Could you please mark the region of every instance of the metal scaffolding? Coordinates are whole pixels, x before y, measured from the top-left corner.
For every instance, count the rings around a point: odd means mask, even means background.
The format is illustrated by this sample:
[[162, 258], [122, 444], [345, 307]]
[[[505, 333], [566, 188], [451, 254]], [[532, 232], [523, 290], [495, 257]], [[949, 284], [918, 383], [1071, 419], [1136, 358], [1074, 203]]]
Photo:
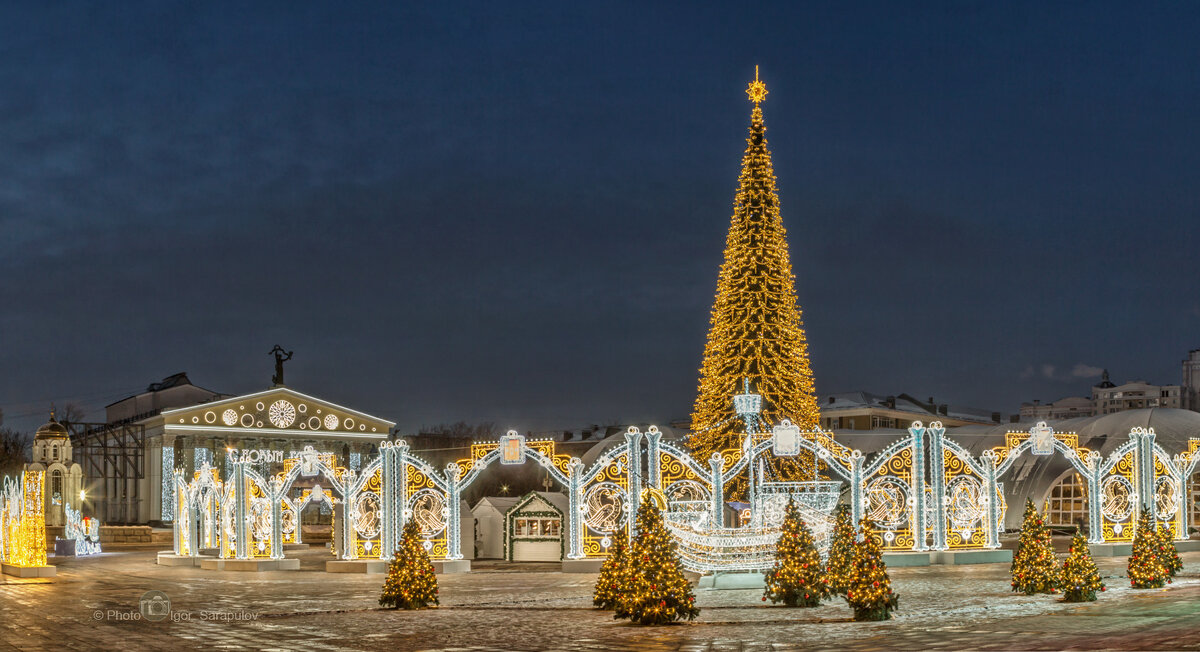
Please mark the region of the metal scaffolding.
[[145, 450], [145, 425], [136, 421], [139, 417], [116, 423], [64, 423], [68, 428], [75, 458], [81, 466], [88, 486], [88, 495], [96, 516], [106, 523], [135, 523], [139, 521], [139, 498], [138, 483], [146, 477]]

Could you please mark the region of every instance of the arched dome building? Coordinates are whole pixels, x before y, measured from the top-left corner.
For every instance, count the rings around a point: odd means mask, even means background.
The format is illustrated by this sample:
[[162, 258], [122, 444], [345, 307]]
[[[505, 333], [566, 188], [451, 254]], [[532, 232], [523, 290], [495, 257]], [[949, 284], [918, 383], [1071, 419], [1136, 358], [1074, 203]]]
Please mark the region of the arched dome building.
[[45, 472], [45, 522], [47, 526], [63, 526], [66, 522], [64, 506], [69, 503], [77, 509], [81, 509], [82, 471], [80, 465], [74, 462], [72, 448], [67, 428], [57, 421], [52, 413], [50, 421], [38, 428], [33, 444], [32, 461], [27, 467], [28, 470]]

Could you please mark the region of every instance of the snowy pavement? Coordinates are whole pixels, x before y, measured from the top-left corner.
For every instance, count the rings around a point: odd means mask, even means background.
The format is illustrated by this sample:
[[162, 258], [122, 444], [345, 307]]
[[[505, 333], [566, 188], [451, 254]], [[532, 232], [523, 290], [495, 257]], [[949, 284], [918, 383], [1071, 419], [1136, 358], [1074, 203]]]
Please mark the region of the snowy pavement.
[[[1109, 588], [1095, 604], [1062, 604], [1053, 597], [1016, 595], [1009, 591], [1007, 564], [892, 569], [893, 585], [900, 595], [900, 610], [893, 621], [857, 624], [841, 599], [808, 611], [764, 604], [759, 590], [696, 590], [702, 617], [692, 623], [646, 629], [619, 622], [589, 606], [594, 575], [549, 572], [553, 567], [476, 563], [476, 573], [440, 576], [442, 608], [419, 612], [380, 611], [376, 603], [383, 577], [321, 573], [322, 551], [303, 552], [301, 571], [251, 574], [156, 566], [153, 551], [104, 554], [100, 558], [59, 560], [59, 576], [52, 580], [0, 579], [0, 644], [6, 649], [69, 649], [492, 650], [520, 650], [1055, 649], [1200, 649], [1200, 553], [1184, 553], [1185, 572], [1164, 590], [1136, 591], [1126, 588], [1123, 558], [1097, 560]], [[170, 600], [170, 615], [157, 623], [138, 618], [139, 600], [150, 590], [162, 591]]]

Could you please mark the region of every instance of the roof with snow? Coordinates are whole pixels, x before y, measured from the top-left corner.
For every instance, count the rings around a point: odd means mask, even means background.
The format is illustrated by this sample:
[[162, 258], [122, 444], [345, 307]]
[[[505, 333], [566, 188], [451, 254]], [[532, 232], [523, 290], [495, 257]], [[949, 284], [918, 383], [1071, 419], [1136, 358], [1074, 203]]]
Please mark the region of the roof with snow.
[[[864, 391], [856, 391], [826, 395], [819, 402], [819, 407], [823, 415], [841, 410], [865, 409], [869, 408], [886, 409], [909, 413], [926, 418], [946, 417], [964, 420], [992, 423], [993, 412], [977, 408], [944, 404], [940, 406], [930, 397], [929, 401], [922, 401], [904, 393], [894, 396], [883, 396]], [[941, 412], [938, 408], [945, 408], [945, 413]]]

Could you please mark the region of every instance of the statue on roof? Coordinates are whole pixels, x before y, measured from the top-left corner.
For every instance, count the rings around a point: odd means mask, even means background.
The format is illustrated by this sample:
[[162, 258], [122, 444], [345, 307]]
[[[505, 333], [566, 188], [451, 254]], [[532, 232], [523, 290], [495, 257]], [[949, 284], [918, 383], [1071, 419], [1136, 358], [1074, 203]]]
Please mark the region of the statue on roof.
[[294, 351], [285, 351], [280, 345], [276, 344], [273, 349], [269, 352], [269, 355], [274, 355], [275, 361], [275, 373], [272, 378], [272, 381], [275, 386], [284, 386], [284, 378], [283, 363], [291, 359], [293, 355]]

